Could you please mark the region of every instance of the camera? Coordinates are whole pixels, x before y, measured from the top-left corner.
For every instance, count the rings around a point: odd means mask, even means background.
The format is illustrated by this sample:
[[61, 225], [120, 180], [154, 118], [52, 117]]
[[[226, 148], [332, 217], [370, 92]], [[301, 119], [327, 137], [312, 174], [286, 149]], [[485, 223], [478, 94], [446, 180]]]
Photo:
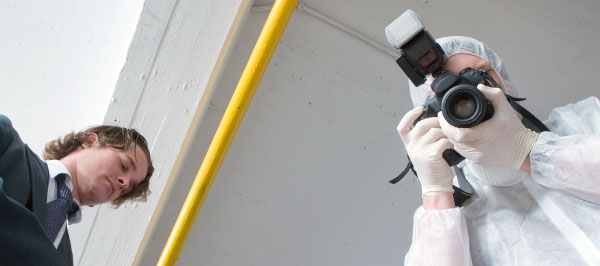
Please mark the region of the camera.
[[415, 86], [419, 86], [425, 82], [427, 75], [431, 74], [435, 79], [431, 85], [435, 97], [431, 98], [424, 106], [425, 111], [415, 122], [434, 116], [441, 110], [448, 123], [454, 126], [463, 128], [472, 127], [492, 117], [493, 113], [493, 106], [477, 88], [478, 83], [490, 86], [499, 87], [495, 80], [485, 70], [475, 70], [471, 68], [465, 68], [457, 75], [442, 68], [446, 57], [441, 47], [425, 29], [419, 15], [412, 10], [408, 10], [386, 27], [385, 31], [389, 42], [396, 48], [401, 50], [401, 54], [396, 60], [399, 66]]
[[[458, 75], [443, 69], [443, 66], [446, 56], [442, 48], [424, 28], [423, 24], [418, 14], [411, 10], [408, 10], [385, 28], [386, 37], [391, 45], [400, 50], [402, 54], [395, 60], [402, 70], [415, 86], [423, 85], [429, 75], [435, 78], [431, 86], [434, 96], [425, 103], [422, 115], [414, 121], [413, 125], [423, 119], [435, 116], [441, 111], [447, 122], [453, 126], [463, 128], [472, 127], [492, 117], [494, 111], [492, 105], [477, 88], [478, 83], [488, 86], [500, 87], [487, 71], [468, 68], [463, 69]], [[452, 166], [457, 164], [465, 158], [453, 150], [446, 150], [443, 155], [447, 162]]]
[[[486, 71], [469, 68], [462, 69], [457, 75], [443, 69], [446, 56], [442, 48], [424, 28], [423, 24], [418, 14], [408, 9], [385, 29], [386, 36], [390, 44], [401, 51], [401, 55], [395, 60], [414, 85], [418, 86], [424, 84], [429, 76], [435, 78], [431, 84], [434, 96], [425, 103], [423, 113], [414, 121], [413, 126], [420, 120], [437, 115], [441, 111], [444, 117], [451, 125], [464, 128], [475, 126], [492, 117], [494, 112], [493, 106], [477, 88], [478, 83], [499, 88], [499, 84]], [[474, 192], [473, 188], [465, 177], [461, 168], [456, 166], [465, 158], [454, 150], [448, 149], [442, 152], [443, 158], [455, 171], [458, 187], [453, 185], [454, 191], [453, 197], [456, 206], [463, 206], [470, 198]], [[521, 120], [525, 127], [537, 132], [548, 131], [547, 127], [537, 118], [517, 102], [525, 100], [524, 98], [518, 98], [505, 94], [507, 100], [510, 104], [521, 116]], [[409, 156], [405, 169], [396, 177], [388, 182], [394, 184], [400, 181], [411, 170], [418, 177]]]

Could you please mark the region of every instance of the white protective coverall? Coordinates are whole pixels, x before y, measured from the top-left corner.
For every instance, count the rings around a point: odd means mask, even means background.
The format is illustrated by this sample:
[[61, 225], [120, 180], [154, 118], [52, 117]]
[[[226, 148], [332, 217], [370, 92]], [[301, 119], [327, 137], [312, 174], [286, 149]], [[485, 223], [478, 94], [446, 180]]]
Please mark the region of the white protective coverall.
[[[466, 177], [476, 193], [464, 207], [441, 210], [425, 210], [421, 205], [414, 214], [413, 236], [411, 247], [405, 258], [406, 265], [600, 265], [600, 179], [600, 101], [594, 96], [576, 103], [554, 109], [544, 123], [552, 132], [541, 132], [530, 154], [531, 175], [511, 168], [478, 165], [466, 160], [461, 165]], [[498, 55], [483, 43], [468, 37], [454, 36], [437, 39], [448, 57], [460, 53], [471, 54], [487, 60], [502, 79], [507, 94], [518, 96]], [[431, 95], [430, 83], [416, 87], [410, 83], [411, 97], [415, 106], [422, 105]]]

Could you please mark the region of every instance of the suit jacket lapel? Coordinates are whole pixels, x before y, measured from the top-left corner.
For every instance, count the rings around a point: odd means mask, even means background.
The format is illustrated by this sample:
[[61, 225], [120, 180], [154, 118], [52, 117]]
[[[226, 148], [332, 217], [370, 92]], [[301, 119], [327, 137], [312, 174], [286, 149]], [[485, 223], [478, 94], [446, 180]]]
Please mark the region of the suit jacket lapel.
[[29, 162], [31, 183], [31, 194], [32, 211], [38, 218], [38, 219], [42, 225], [45, 223], [46, 213], [46, 206], [47, 196], [49, 177], [49, 172], [47, 164], [43, 161], [26, 146], [27, 155], [26, 155]]

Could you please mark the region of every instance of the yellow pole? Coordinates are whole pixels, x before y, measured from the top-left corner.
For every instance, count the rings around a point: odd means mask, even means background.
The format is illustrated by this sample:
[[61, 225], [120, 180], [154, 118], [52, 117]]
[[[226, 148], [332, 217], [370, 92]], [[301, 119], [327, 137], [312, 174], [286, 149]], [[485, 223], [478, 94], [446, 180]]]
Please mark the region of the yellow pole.
[[276, 0], [268, 17], [247, 64], [211, 143], [193, 184], [177, 219], [157, 265], [174, 265], [198, 214], [201, 207], [212, 185], [224, 158], [266, 69], [296, 5], [299, 0]]

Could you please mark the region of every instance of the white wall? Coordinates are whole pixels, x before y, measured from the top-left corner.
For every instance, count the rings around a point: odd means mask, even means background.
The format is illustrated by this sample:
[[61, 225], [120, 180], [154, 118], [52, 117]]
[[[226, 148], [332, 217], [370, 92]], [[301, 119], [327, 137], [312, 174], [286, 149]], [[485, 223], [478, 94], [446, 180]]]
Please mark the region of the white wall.
[[143, 4], [143, 0], [111, 1], [77, 1], [61, 0], [51, 1], [35, 0], [2, 0], [0, 4], [0, 82], [0, 113], [7, 115], [11, 120], [23, 139], [36, 153], [40, 154], [46, 142], [71, 131], [102, 123], [120, 71], [124, 64], [126, 56]]

